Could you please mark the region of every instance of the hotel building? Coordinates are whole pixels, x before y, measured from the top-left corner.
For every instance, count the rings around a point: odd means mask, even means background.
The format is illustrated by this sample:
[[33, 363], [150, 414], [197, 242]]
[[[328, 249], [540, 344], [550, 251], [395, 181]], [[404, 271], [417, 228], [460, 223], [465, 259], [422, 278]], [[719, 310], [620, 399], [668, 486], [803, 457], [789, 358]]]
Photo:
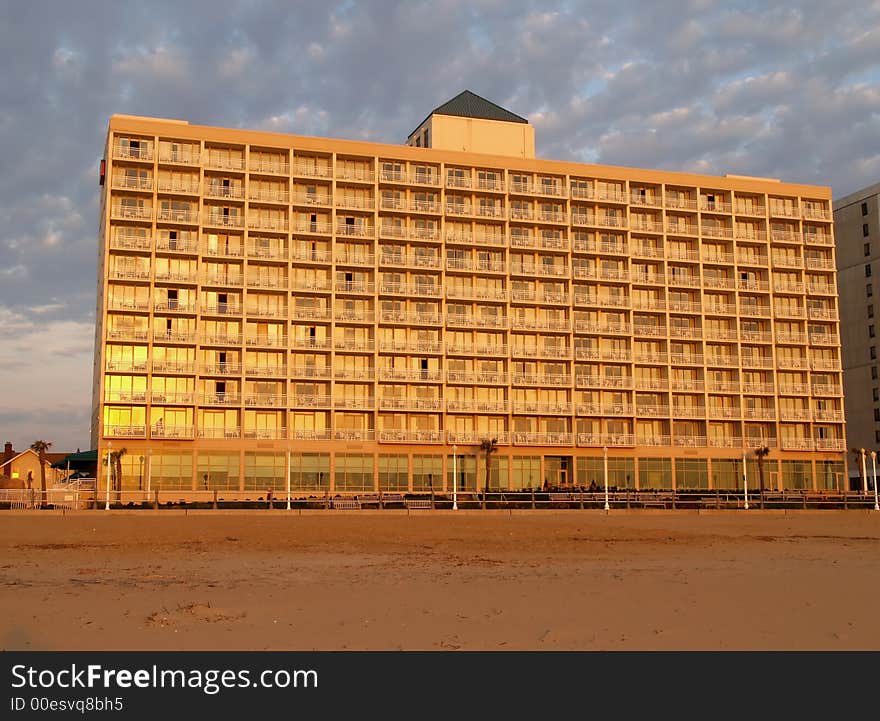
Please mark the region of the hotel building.
[[[880, 449], [880, 383], [878, 379], [877, 338], [876, 328], [880, 325], [880, 314], [875, 319], [875, 290], [880, 295], [880, 264], [880, 183], [859, 190], [833, 202], [834, 219], [838, 241], [837, 261], [840, 293], [841, 321], [841, 334], [843, 353], [844, 387], [847, 399], [846, 412], [851, 448]], [[860, 471], [856, 462], [849, 465], [850, 476], [858, 479]], [[870, 478], [872, 471], [869, 457], [866, 470]], [[859, 481], [855, 486], [860, 490], [862, 486]]]
[[110, 120], [102, 177], [92, 441], [101, 454], [124, 447], [122, 485], [127, 491], [154, 486], [182, 491], [222, 490], [226, 498], [290, 486], [299, 494], [451, 489], [454, 467], [459, 488], [483, 488], [481, 440], [495, 438], [491, 485], [508, 489], [602, 482], [606, 448], [610, 484], [619, 488], [742, 488], [744, 457], [750, 488], [759, 483], [754, 449], [767, 446], [767, 487], [837, 489], [845, 473], [846, 447], [830, 189], [741, 176], [721, 177], [535, 159], [533, 126], [521, 118], [467, 91], [434, 110], [402, 146], [190, 125], [182, 121], [114, 115]]

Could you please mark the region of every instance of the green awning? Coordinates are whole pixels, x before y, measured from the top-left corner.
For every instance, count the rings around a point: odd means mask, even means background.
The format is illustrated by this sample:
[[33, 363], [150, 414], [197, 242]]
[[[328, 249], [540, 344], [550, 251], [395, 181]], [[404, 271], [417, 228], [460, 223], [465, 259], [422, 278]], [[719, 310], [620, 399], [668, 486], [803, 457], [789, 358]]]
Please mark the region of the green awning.
[[75, 470], [92, 468], [97, 465], [97, 449], [69, 454], [60, 461], [52, 464], [51, 468], [65, 469], [69, 466], [71, 470]]

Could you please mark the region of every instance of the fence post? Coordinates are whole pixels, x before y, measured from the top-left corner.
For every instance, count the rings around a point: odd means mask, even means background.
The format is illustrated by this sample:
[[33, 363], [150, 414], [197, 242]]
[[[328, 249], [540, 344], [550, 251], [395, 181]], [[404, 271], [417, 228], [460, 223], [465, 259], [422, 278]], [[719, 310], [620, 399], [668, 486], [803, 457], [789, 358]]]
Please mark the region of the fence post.
[[533, 486], [530, 490], [531, 490], [531, 509], [534, 510], [536, 509], [535, 490]]
[[675, 510], [676, 508], [676, 490], [677, 489], [673, 488], [672, 495], [672, 509]]
[[807, 509], [807, 493], [805, 489], [803, 492], [803, 509]]
[[158, 510], [159, 506], [159, 488], [157, 487], [154, 491], [154, 501], [153, 506], [155, 510]]
[[379, 505], [380, 509], [384, 510], [385, 506], [384, 497], [382, 489], [380, 489], [379, 492]]
[[217, 489], [213, 489], [213, 500], [212, 507], [215, 511], [217, 508]]
[[583, 490], [580, 490], [579, 495], [579, 509], [582, 510], [584, 509], [584, 497]]
[[329, 490], [325, 490], [324, 504], [325, 510], [328, 510], [330, 506], [329, 495]]
[[431, 507], [432, 508], [430, 509], [435, 510], [435, 495], [434, 490], [432, 485], [430, 492]]

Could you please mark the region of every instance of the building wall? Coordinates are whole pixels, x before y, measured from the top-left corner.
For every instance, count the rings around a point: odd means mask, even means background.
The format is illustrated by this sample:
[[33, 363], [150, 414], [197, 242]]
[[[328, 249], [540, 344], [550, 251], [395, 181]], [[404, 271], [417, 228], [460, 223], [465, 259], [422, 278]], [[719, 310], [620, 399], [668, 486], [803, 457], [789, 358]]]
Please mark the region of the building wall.
[[[778, 467], [777, 484], [827, 485], [827, 466], [846, 457], [830, 189], [742, 177], [715, 177], [193, 126], [179, 122], [113, 116], [109, 131], [101, 242], [96, 431], [99, 451], [124, 448], [129, 469], [143, 455], [152, 476], [195, 490], [217, 478], [241, 492], [285, 476], [289, 448], [295, 467], [316, 453], [327, 454], [332, 488], [346, 490], [406, 474], [408, 488], [420, 484], [416, 456], [439, 456], [445, 478], [453, 445], [474, 459], [481, 439], [496, 437], [509, 479], [537, 476], [551, 483], [586, 479], [604, 445], [624, 484], [728, 485], [743, 454], [767, 444]], [[138, 487], [146, 472], [138, 461]]]
[[[880, 382], [876, 357], [878, 344], [877, 332], [880, 327], [880, 227], [880, 184], [876, 184], [834, 202], [835, 231], [838, 241], [838, 278], [841, 314], [841, 334], [849, 443], [850, 447], [874, 449], [880, 448]], [[858, 470], [854, 463], [850, 469], [850, 474], [857, 474]]]
[[[421, 146], [439, 150], [446, 150], [525, 158], [535, 158], [535, 139], [534, 128], [529, 124], [497, 121], [485, 119], [440, 115], [432, 115], [412, 136], [409, 144], [416, 146], [416, 140], [421, 140]], [[428, 131], [428, 146], [424, 145], [425, 131]]]

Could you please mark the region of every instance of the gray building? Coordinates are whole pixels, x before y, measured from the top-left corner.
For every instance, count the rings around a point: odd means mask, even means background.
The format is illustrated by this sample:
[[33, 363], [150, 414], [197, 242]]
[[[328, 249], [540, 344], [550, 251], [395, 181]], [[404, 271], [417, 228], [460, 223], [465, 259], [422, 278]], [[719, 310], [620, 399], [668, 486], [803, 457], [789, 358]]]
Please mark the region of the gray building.
[[[836, 200], [833, 205], [837, 255], [846, 423], [849, 447], [880, 451], [880, 365], [878, 361], [880, 318], [880, 182]], [[859, 465], [851, 455], [849, 466], [850, 478], [859, 479]], [[867, 472], [872, 475], [871, 461], [868, 457]]]

